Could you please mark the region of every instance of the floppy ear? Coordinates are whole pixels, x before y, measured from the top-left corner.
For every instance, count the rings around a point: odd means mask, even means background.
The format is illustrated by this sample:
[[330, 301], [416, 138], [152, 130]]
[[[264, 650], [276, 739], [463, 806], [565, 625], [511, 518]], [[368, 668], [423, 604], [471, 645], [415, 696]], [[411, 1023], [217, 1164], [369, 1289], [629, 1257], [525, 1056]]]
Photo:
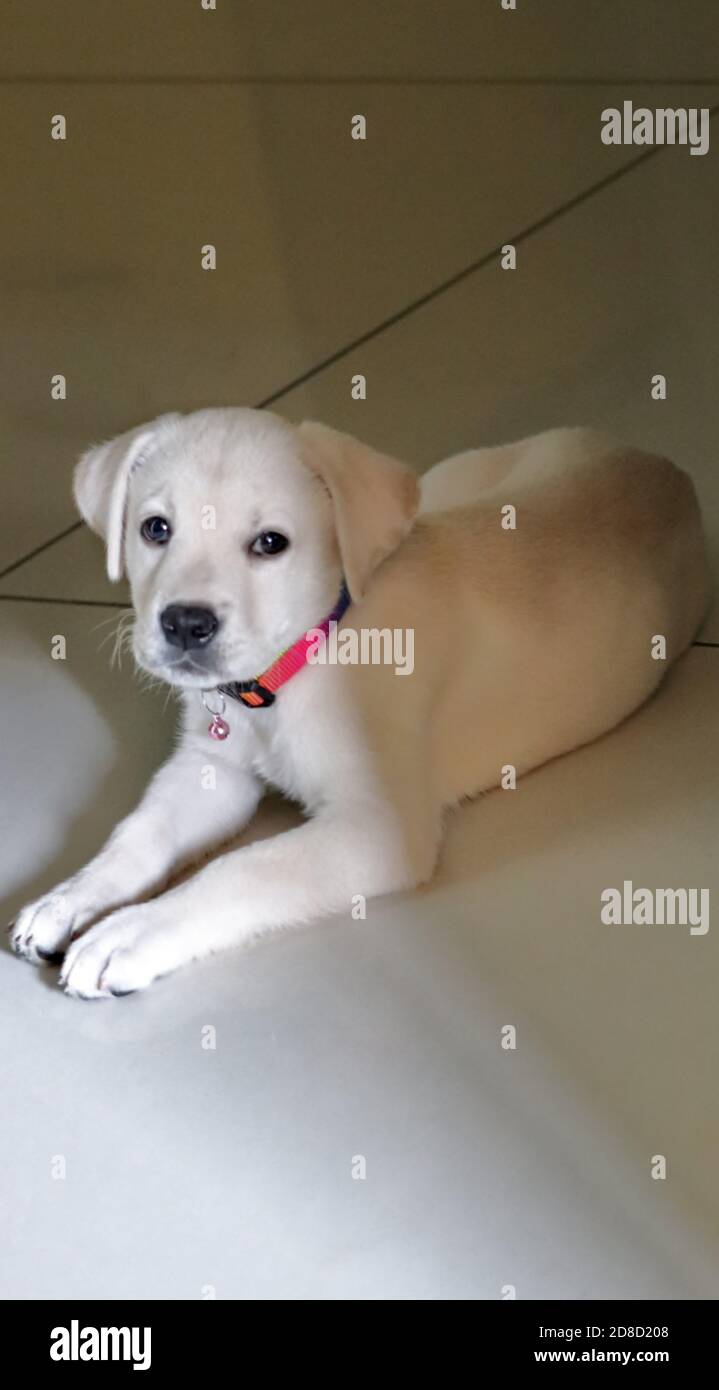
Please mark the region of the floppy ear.
[[416, 474], [402, 463], [369, 447], [352, 437], [315, 422], [304, 422], [299, 428], [306, 465], [323, 481], [332, 498], [338, 540], [347, 584], [353, 600], [361, 599], [374, 568], [396, 549], [411, 529], [419, 504], [419, 484]]
[[124, 566], [124, 536], [127, 493], [132, 472], [141, 461], [160, 424], [180, 417], [176, 415], [165, 415], [152, 422], [129, 431], [106, 443], [94, 446], [83, 455], [76, 467], [74, 477], [74, 495], [79, 511], [89, 526], [107, 541], [107, 574], [112, 581], [120, 580]]

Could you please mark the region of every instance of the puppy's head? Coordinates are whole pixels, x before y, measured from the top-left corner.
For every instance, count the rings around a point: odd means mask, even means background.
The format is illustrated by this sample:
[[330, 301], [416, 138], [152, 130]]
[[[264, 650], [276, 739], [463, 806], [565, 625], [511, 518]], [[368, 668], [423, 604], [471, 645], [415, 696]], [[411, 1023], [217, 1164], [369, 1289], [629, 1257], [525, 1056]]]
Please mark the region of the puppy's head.
[[376, 566], [400, 544], [412, 525], [418, 502], [417, 478], [408, 468], [329, 428], [309, 423], [296, 428], [265, 411], [229, 407], [163, 417], [89, 450], [77, 464], [74, 495], [84, 519], [106, 539], [108, 574], [114, 580], [127, 570], [136, 614], [134, 652], [141, 667], [175, 685], [201, 688], [256, 676], [287, 646], [323, 619], [336, 602], [343, 573], [353, 599], [360, 599]]

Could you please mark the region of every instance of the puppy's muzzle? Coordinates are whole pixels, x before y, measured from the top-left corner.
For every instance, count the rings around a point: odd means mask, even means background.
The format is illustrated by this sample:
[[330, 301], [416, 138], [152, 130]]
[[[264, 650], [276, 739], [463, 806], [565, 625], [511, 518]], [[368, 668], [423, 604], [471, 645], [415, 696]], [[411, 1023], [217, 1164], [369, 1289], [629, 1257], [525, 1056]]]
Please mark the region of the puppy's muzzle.
[[212, 609], [193, 605], [171, 604], [164, 608], [159, 617], [160, 625], [167, 643], [185, 651], [207, 647], [215, 636], [219, 626], [219, 620]]

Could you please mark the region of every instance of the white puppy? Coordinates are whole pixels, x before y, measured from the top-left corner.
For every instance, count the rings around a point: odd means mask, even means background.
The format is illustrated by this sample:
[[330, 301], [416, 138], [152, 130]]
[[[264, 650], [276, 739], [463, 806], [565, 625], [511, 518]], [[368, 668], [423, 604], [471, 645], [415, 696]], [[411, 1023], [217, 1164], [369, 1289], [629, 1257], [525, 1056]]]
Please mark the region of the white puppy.
[[[177, 750], [154, 778], [143, 800], [86, 868], [21, 913], [11, 933], [15, 950], [36, 962], [65, 955], [61, 981], [70, 994], [93, 998], [138, 990], [186, 962], [270, 931], [350, 908], [353, 898], [408, 888], [430, 878], [438, 855], [443, 808], [497, 784], [508, 763], [520, 774], [609, 730], [645, 700], [693, 637], [707, 607], [708, 585], [698, 508], [690, 479], [672, 465], [584, 430], [554, 431], [507, 447], [469, 452], [435, 466], [419, 484], [411, 469], [317, 423], [296, 428], [265, 412], [230, 407], [164, 417], [89, 451], [78, 464], [75, 495], [85, 520], [106, 538], [109, 576], [129, 572], [135, 611], [134, 648], [138, 664], [183, 691], [183, 730]], [[309, 662], [306, 636], [333, 612], [341, 618], [333, 649], [350, 657], [363, 632], [398, 629], [414, 633], [413, 667], [397, 675], [395, 653], [387, 664]], [[299, 828], [221, 855], [164, 893], [167, 881], [237, 834], [253, 814], [268, 782], [302, 803], [309, 819]], [[252, 679], [269, 671], [270, 704], [244, 703], [268, 698]], [[279, 654], [296, 643], [289, 670], [272, 668]], [[202, 789], [208, 764], [216, 768], [215, 790]], [[352, 602], [342, 614], [343, 578]]]

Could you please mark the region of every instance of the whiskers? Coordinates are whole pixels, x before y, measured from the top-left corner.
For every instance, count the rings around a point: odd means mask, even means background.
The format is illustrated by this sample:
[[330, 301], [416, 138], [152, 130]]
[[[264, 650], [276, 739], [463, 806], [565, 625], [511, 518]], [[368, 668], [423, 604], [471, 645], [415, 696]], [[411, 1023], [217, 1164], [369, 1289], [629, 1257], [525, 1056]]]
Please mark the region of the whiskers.
[[149, 672], [136, 662], [135, 667], [137, 677], [139, 682], [140, 690], [144, 693], [164, 692], [164, 699], [162, 707], [163, 715], [171, 698], [179, 694], [178, 690], [160, 677]]
[[112, 645], [110, 652], [110, 668], [121, 667], [123, 654], [132, 650], [132, 641], [134, 628], [135, 616], [132, 608], [127, 611], [123, 611], [118, 619], [110, 618], [96, 625], [93, 631], [97, 631], [108, 624], [115, 624], [104, 636], [99, 646], [100, 651], [111, 641]]
[[[121, 669], [124, 655], [129, 651], [134, 658], [133, 641], [135, 625], [135, 613], [131, 608], [120, 614], [119, 619], [113, 616], [98, 623], [92, 630], [96, 632], [111, 624], [110, 628], [104, 635], [99, 645], [99, 650], [105, 649], [110, 642], [110, 667]], [[182, 687], [175, 685], [163, 677], [147, 670], [135, 658], [134, 663], [141, 691], [154, 692], [164, 690], [165, 694], [163, 713], [172, 697], [179, 697]], [[199, 674], [205, 674], [204, 668], [193, 660], [188, 652], [175, 661], [167, 663], [166, 670], [170, 674], [174, 667], [183, 665], [186, 670], [188, 666]], [[213, 677], [207, 676], [208, 685], [212, 685], [216, 682]]]

